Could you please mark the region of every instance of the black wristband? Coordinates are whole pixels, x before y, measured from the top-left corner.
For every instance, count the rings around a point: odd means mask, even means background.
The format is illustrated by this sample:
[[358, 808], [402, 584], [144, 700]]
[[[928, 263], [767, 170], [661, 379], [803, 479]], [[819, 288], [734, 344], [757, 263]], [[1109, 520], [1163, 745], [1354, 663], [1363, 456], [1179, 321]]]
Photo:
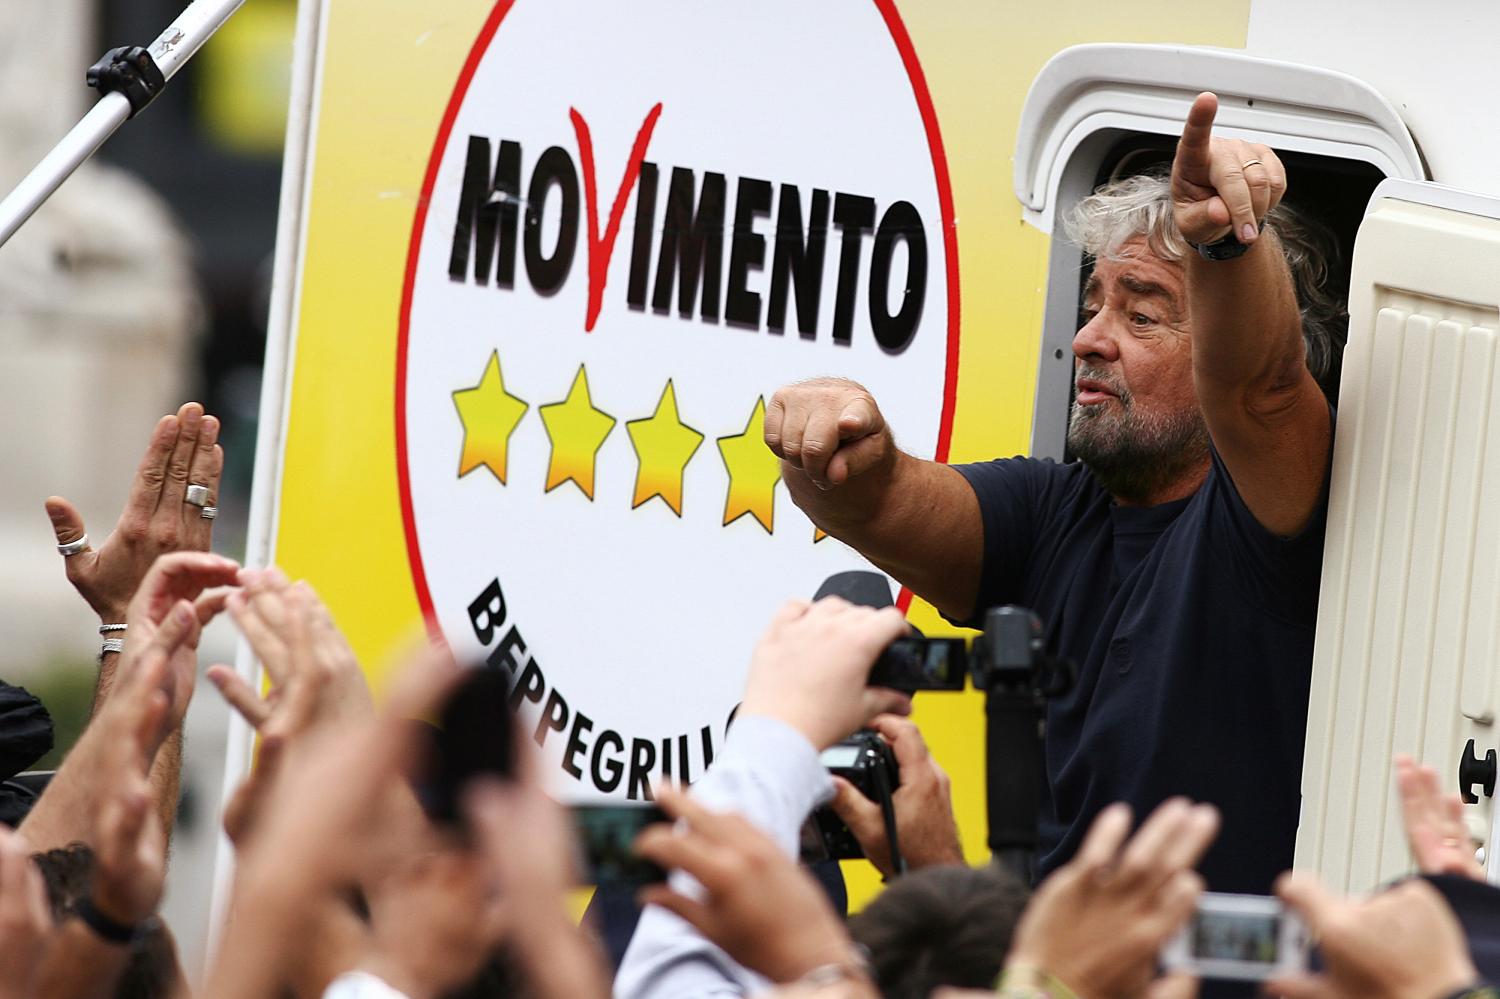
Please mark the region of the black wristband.
[[[1242, 243], [1232, 230], [1228, 235], [1215, 242], [1206, 244], [1188, 243], [1204, 259], [1210, 261], [1221, 261], [1237, 258], [1248, 252], [1252, 244]], [[1263, 220], [1258, 224], [1258, 231], [1263, 231], [1265, 224]]]
[[124, 946], [131, 946], [140, 940], [151, 927], [152, 920], [148, 919], [133, 926], [119, 923], [99, 911], [94, 905], [90, 897], [85, 896], [76, 903], [74, 914], [95, 934], [108, 943]]

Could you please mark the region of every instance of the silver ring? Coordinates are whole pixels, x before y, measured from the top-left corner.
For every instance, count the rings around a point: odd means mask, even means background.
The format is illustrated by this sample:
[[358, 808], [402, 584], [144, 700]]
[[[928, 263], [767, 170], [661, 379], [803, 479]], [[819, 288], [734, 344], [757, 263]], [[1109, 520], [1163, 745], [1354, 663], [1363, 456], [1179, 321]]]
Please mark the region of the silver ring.
[[213, 520], [218, 516], [218, 508], [215, 506], [203, 506], [200, 512], [201, 519]]
[[1242, 170], [1248, 169], [1249, 167], [1257, 165], [1262, 165], [1262, 161], [1258, 159], [1252, 159], [1242, 164]]
[[191, 484], [186, 488], [185, 502], [201, 508], [208, 506], [210, 499], [210, 491], [207, 486], [196, 484]]
[[86, 533], [74, 541], [63, 544], [59, 544], [56, 546], [59, 553], [64, 557], [70, 557], [78, 554], [84, 551], [89, 545], [89, 539]]

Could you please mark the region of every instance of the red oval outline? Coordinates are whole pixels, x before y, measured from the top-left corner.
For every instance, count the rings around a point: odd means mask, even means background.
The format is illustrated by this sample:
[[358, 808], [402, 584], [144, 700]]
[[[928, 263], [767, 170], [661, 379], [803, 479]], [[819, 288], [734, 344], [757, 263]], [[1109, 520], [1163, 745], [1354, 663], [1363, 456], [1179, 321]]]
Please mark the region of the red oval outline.
[[[430, 636], [443, 637], [427, 581], [416, 529], [407, 462], [406, 405], [407, 353], [412, 300], [427, 214], [444, 153], [470, 85], [501, 24], [517, 0], [498, 0], [479, 34], [461, 72], [439, 128], [414, 217], [399, 319], [395, 379], [396, 460], [402, 519], [415, 591]], [[957, 238], [951, 182], [937, 117], [920, 62], [893, 0], [873, 0], [886, 24], [906, 69], [926, 132], [937, 183], [947, 272], [949, 322], [944, 394], [935, 459], [945, 463], [949, 454], [956, 397], [960, 339], [960, 288]], [[913, 594], [903, 587], [897, 603], [906, 612]]]

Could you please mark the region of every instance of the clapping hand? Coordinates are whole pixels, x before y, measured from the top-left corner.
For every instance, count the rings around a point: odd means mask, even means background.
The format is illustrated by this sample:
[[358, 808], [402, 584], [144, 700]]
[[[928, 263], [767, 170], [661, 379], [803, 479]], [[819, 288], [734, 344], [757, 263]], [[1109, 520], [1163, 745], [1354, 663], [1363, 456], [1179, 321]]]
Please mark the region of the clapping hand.
[[[204, 415], [201, 405], [193, 401], [158, 422], [131, 486], [127, 502], [114, 530], [97, 548], [87, 545], [65, 559], [67, 578], [106, 624], [125, 622], [126, 608], [147, 572], [161, 555], [178, 551], [210, 549], [213, 521], [204, 511], [217, 505], [224, 450], [217, 444], [220, 425], [216, 417]], [[59, 545], [75, 544], [87, 538], [83, 516], [69, 500], [53, 495], [45, 503]], [[189, 502], [189, 485], [201, 486], [207, 492], [200, 502]]]

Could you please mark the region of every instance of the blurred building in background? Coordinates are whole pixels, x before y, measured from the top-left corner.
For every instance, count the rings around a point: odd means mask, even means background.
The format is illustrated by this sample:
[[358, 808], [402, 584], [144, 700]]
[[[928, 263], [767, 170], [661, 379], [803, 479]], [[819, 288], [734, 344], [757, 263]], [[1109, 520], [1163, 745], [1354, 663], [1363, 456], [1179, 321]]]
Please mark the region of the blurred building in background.
[[[151, 427], [161, 415], [196, 397], [222, 419], [226, 460], [215, 546], [235, 558], [243, 554], [289, 82], [296, 0], [249, 0], [150, 108], [115, 135], [98, 158], [80, 170], [0, 253], [0, 566], [0, 628], [7, 640], [0, 654], [0, 677], [39, 693], [56, 719], [60, 756], [86, 717], [99, 641], [90, 613], [65, 580], [42, 503], [53, 492], [80, 506], [96, 541], [112, 529]], [[151, 43], [185, 6], [187, 0], [6, 0], [0, 9], [0, 189], [7, 193], [89, 108], [95, 94], [84, 85], [84, 71], [110, 47]], [[223, 764], [226, 711], [211, 687], [203, 684], [190, 711], [181, 826], [176, 835], [167, 911], [190, 969], [201, 966]], [[220, 624], [205, 638], [204, 661], [230, 660], [236, 647], [233, 629]]]

